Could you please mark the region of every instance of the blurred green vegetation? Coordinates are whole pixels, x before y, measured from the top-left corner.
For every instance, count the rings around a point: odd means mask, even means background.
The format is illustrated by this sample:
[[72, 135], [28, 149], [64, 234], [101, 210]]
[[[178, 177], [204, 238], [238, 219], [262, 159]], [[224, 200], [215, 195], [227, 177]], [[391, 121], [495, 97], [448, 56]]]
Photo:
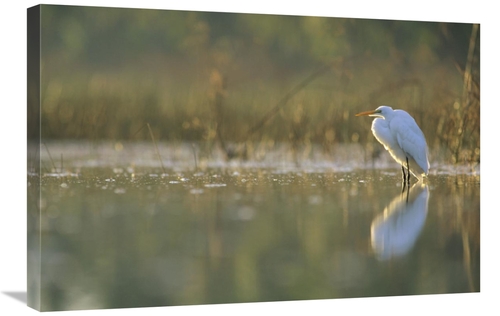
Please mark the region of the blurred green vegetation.
[[[359, 142], [372, 144], [376, 141], [370, 131], [371, 119], [355, 118], [354, 114], [383, 104], [407, 110], [416, 120], [423, 130], [432, 154], [450, 162], [479, 162], [480, 151], [479, 132], [479, 67], [480, 43], [479, 26], [472, 24], [267, 15], [42, 5], [42, 40], [41, 61], [42, 139], [139, 140], [151, 137], [143, 126], [149, 123], [158, 141], [187, 141], [220, 144], [231, 158], [228, 145], [262, 141], [291, 142], [296, 148], [312, 143], [322, 143], [325, 150], [333, 150], [336, 143]], [[314, 79], [304, 83], [312, 75]]]

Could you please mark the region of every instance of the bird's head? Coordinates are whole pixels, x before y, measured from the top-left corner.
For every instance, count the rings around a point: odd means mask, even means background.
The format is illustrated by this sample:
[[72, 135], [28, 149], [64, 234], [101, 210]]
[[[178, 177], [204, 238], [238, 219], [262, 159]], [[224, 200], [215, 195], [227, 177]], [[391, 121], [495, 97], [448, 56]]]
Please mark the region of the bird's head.
[[380, 117], [387, 117], [389, 114], [393, 112], [393, 109], [391, 107], [383, 105], [384, 106], [379, 106], [377, 109], [369, 111], [362, 112], [355, 115], [356, 116], [361, 116]]

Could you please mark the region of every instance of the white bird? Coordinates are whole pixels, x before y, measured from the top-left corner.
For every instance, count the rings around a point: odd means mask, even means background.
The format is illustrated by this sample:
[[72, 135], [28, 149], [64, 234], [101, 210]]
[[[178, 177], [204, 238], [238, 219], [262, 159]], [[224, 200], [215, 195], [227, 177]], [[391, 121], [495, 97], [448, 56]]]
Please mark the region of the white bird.
[[[388, 106], [380, 106], [375, 110], [358, 113], [356, 116], [367, 116], [376, 117], [373, 121], [371, 130], [376, 139], [381, 143], [394, 159], [397, 162], [402, 166], [403, 180], [405, 184], [410, 182], [410, 172], [416, 177], [421, 180], [428, 175], [429, 165], [427, 144], [423, 133], [413, 118], [405, 110], [394, 110]], [[406, 178], [405, 171], [405, 167], [408, 172]]]
[[402, 195], [397, 195], [387, 207], [372, 221], [371, 228], [371, 245], [379, 260], [384, 260], [405, 255], [413, 248], [424, 227], [428, 211], [429, 189], [427, 185], [422, 182], [414, 185], [408, 192], [406, 196]]

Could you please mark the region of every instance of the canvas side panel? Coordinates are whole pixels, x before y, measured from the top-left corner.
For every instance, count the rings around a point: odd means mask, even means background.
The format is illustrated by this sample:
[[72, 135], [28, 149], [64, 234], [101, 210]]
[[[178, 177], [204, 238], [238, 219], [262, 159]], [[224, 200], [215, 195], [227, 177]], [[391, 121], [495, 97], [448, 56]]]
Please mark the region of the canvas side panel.
[[29, 307], [40, 310], [41, 266], [41, 262], [40, 209], [40, 132], [40, 61], [41, 30], [40, 29], [41, 15], [40, 5], [27, 9], [27, 157], [27, 258], [27, 303]]

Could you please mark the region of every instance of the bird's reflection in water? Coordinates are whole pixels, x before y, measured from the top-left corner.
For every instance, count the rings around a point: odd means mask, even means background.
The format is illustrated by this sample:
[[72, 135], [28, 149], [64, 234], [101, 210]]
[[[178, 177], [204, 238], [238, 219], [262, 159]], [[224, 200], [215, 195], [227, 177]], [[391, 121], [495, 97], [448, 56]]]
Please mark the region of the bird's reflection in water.
[[392, 258], [404, 256], [411, 250], [421, 232], [425, 222], [428, 208], [429, 190], [427, 184], [416, 183], [410, 190], [399, 194], [392, 201], [384, 210], [382, 214], [378, 215], [372, 222], [371, 227], [371, 246], [379, 260], [387, 260]]

